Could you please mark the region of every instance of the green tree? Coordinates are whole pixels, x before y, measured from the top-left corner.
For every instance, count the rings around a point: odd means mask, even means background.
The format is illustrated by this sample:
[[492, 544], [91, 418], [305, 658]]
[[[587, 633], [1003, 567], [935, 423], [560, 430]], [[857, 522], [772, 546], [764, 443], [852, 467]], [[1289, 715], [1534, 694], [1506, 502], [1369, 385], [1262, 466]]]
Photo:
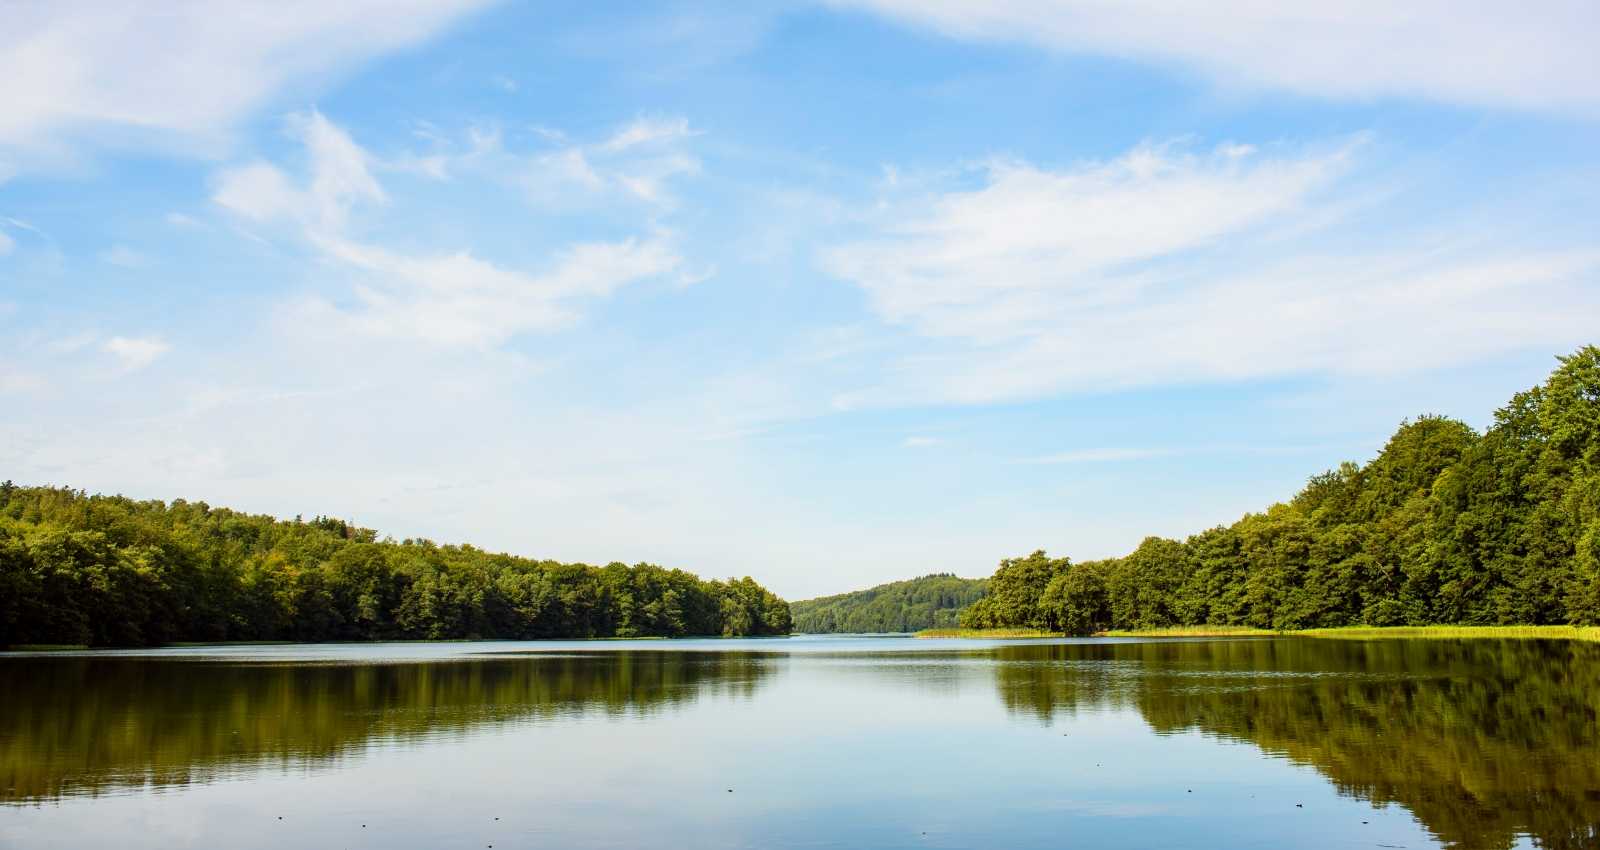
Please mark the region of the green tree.
[[1074, 635], [1090, 635], [1108, 628], [1112, 622], [1110, 599], [1104, 574], [1108, 568], [1108, 562], [1083, 562], [1069, 567], [1055, 575], [1043, 592], [1040, 603], [1046, 614], [1051, 629]]
[[169, 503], [92, 495], [68, 489], [8, 485], [0, 495], [0, 645], [27, 643], [142, 645], [177, 640], [293, 639], [306, 641], [404, 638], [506, 638], [788, 634], [792, 624], [788, 604], [749, 578], [719, 583], [649, 564], [593, 566], [534, 560], [422, 540], [380, 541], [375, 532], [336, 518], [282, 521], [180, 500]]
[[1038, 602], [1045, 589], [1058, 572], [1065, 570], [1071, 562], [1066, 559], [1051, 559], [1041, 549], [1025, 557], [1003, 560], [989, 583], [987, 595], [961, 614], [961, 625], [972, 628], [1014, 627], [1044, 629], [1049, 628], [1049, 619]]
[[[1482, 435], [1456, 420], [1430, 415], [1402, 423], [1377, 456], [1364, 466], [1350, 462], [1312, 477], [1292, 500], [1180, 541], [1148, 538], [1132, 553], [1091, 571], [1103, 579], [1111, 627], [1134, 628], [1211, 624], [1287, 629], [1362, 624], [1600, 623], [1600, 348], [1588, 346], [1564, 358], [1541, 386], [1516, 394]], [[963, 612], [962, 624], [978, 627], [1051, 627], [1081, 633], [1096, 623], [1088, 577], [1039, 554], [1003, 562], [991, 581], [989, 595]]]

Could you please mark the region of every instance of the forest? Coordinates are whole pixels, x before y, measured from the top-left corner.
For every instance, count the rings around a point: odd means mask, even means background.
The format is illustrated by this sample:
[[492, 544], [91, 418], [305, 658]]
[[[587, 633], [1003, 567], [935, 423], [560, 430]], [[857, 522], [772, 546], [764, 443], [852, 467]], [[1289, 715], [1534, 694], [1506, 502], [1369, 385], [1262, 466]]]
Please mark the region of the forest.
[[795, 631], [803, 633], [893, 633], [956, 626], [959, 611], [981, 598], [986, 591], [987, 579], [963, 579], [947, 573], [939, 573], [881, 585], [864, 590], [791, 603]]
[[1515, 395], [1482, 434], [1456, 420], [1428, 415], [1402, 424], [1377, 457], [1364, 465], [1349, 463], [1316, 475], [1290, 501], [1180, 540], [1149, 537], [1126, 557], [1076, 563], [1040, 552], [1000, 562], [985, 597], [960, 613], [961, 626], [973, 628], [1023, 627], [1076, 634], [1189, 625], [1239, 625], [1273, 629], [1442, 624], [1594, 624], [1600, 621], [1600, 348], [1588, 346], [1564, 358], [1543, 384]]
[[748, 577], [719, 581], [649, 564], [596, 566], [525, 558], [421, 540], [379, 540], [376, 532], [330, 518], [282, 520], [184, 501], [141, 501], [53, 487], [19, 487], [8, 481], [0, 485], [0, 646], [45, 644], [135, 646], [190, 641], [292, 640], [322, 641], [786, 635], [791, 631], [789, 605]]

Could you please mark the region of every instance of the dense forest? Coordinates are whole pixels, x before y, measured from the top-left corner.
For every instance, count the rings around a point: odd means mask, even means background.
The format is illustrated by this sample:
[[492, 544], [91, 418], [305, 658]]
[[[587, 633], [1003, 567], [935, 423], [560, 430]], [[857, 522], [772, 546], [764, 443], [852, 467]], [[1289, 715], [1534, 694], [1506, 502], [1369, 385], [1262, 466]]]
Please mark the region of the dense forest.
[[1542, 385], [1515, 395], [1483, 434], [1453, 419], [1427, 416], [1402, 424], [1378, 456], [1364, 466], [1350, 463], [1314, 476], [1293, 500], [1181, 540], [1150, 537], [1126, 557], [1077, 563], [1040, 552], [1001, 562], [984, 597], [960, 615], [963, 627], [1026, 627], [1075, 633], [1188, 625], [1238, 625], [1282, 629], [1353, 625], [1492, 624], [1594, 624], [1600, 621], [1600, 348], [1589, 346], [1565, 358]]
[[719, 582], [648, 564], [595, 566], [537, 560], [421, 540], [378, 540], [376, 533], [332, 518], [284, 521], [180, 500], [168, 504], [47, 487], [19, 487], [0, 483], [0, 646], [23, 644], [151, 645], [176, 641], [269, 640], [315, 641], [405, 639], [783, 635], [791, 631], [789, 605], [748, 577]]
[[984, 596], [988, 579], [965, 579], [942, 573], [881, 585], [865, 590], [791, 603], [795, 630], [804, 633], [834, 633], [907, 632], [957, 625], [958, 612]]

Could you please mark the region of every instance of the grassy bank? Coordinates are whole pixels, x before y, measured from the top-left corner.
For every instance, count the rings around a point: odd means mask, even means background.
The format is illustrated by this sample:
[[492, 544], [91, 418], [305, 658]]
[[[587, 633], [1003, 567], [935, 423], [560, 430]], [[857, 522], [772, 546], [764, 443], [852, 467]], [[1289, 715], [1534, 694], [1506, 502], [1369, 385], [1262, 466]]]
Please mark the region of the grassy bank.
[[940, 628], [923, 630], [915, 633], [916, 638], [975, 638], [990, 639], [1013, 638], [1040, 638], [1063, 637], [1063, 633], [1038, 630], [1013, 628], [987, 629]]
[[[1239, 626], [1191, 626], [1144, 630], [1115, 630], [1098, 633], [1096, 637], [1123, 637], [1146, 638], [1181, 637], [1293, 636], [1338, 639], [1458, 639], [1481, 638], [1514, 639], [1559, 639], [1600, 641], [1600, 627], [1554, 626], [1489, 626], [1349, 627], [1287, 631], [1279, 631]], [[970, 638], [983, 639], [1064, 637], [1062, 633], [1028, 629], [931, 629], [916, 633], [918, 638]]]
[[1416, 638], [1439, 639], [1477, 638], [1527, 639], [1563, 639], [1600, 641], [1600, 627], [1584, 627], [1560, 625], [1545, 626], [1434, 626], [1412, 627], [1349, 627], [1307, 630], [1288, 633], [1315, 637], [1353, 639], [1393, 639]]
[[[1235, 626], [1189, 626], [1139, 631], [1119, 630], [1096, 633], [1095, 637], [1217, 637], [1247, 635], [1257, 635], [1268, 636], [1282, 634], [1274, 631]], [[1052, 638], [1067, 637], [1066, 633], [1031, 629], [1006, 628], [992, 629], [973, 629], [949, 628], [918, 631], [915, 636], [921, 638], [964, 638], [987, 639], [1018, 638]]]
[[1112, 630], [1096, 634], [1103, 637], [1217, 637], [1278, 635], [1282, 632], [1245, 626], [1209, 625], [1185, 626], [1146, 630]]

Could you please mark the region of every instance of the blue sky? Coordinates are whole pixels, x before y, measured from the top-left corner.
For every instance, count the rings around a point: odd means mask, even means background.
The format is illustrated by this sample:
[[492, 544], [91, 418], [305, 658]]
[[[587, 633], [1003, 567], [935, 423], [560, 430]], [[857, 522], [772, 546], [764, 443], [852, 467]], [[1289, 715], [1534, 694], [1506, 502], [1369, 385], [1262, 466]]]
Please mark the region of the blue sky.
[[751, 574], [792, 599], [936, 571], [986, 575], [997, 559], [1041, 548], [1082, 559], [1124, 553], [1147, 534], [1185, 535], [1290, 496], [1313, 471], [1372, 456], [1402, 418], [1431, 411], [1483, 426], [1498, 406], [1600, 327], [1600, 60], [1590, 44], [1600, 13], [1591, 3], [1206, 4], [897, 0], [704, 6], [411, 0], [400, 3], [171, 4], [142, 17], [125, 4], [22, 3], [0, 33], [0, 389], [0, 477], [156, 498], [183, 497], [273, 514], [338, 514], [397, 537], [420, 536], [572, 561], [649, 560], [712, 575]]

